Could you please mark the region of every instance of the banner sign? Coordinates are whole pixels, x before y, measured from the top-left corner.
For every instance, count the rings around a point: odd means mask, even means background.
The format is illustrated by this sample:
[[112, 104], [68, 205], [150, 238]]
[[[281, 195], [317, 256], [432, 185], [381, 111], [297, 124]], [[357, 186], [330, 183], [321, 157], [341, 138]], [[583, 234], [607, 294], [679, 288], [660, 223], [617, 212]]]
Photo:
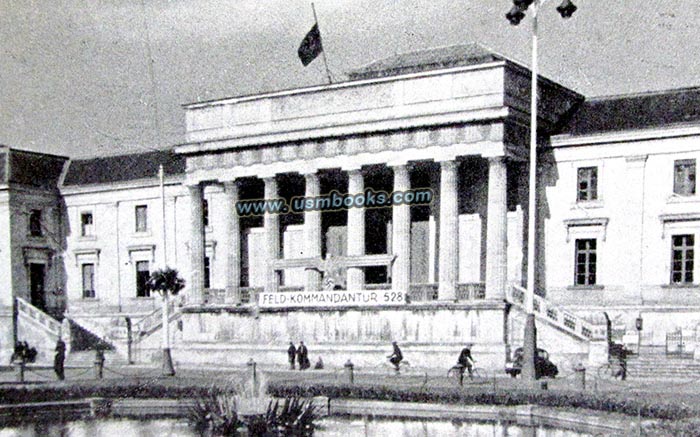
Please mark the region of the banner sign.
[[310, 292], [285, 292], [269, 293], [263, 292], [258, 295], [258, 303], [259, 307], [276, 308], [299, 307], [356, 306], [400, 305], [405, 303], [405, 294], [402, 292], [396, 292], [389, 290], [361, 290], [357, 291], [337, 290], [332, 291]]

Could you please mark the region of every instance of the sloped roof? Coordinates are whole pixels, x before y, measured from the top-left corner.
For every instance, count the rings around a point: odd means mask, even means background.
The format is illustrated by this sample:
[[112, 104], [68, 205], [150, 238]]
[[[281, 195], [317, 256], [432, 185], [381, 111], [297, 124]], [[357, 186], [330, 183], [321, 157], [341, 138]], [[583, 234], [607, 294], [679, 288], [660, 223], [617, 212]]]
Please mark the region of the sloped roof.
[[50, 190], [56, 189], [58, 184], [59, 179], [68, 158], [63, 156], [12, 148], [5, 146], [0, 146], [0, 183], [7, 184], [16, 184], [37, 187]]
[[640, 94], [621, 95], [590, 99], [584, 102], [581, 106], [572, 116], [562, 133], [573, 135], [579, 135], [659, 127], [685, 123], [700, 122], [700, 87], [663, 91], [659, 91]]
[[154, 178], [158, 176], [159, 165], [163, 164], [165, 176], [184, 174], [185, 170], [185, 157], [169, 151], [157, 151], [133, 154], [73, 160], [70, 163], [63, 182], [63, 186], [71, 186], [95, 184], [104, 184], [150, 178]]
[[504, 57], [477, 43], [448, 46], [398, 54], [384, 59], [378, 60], [352, 71], [348, 75], [350, 80], [359, 80], [384, 77], [440, 69], [481, 64], [505, 59]]

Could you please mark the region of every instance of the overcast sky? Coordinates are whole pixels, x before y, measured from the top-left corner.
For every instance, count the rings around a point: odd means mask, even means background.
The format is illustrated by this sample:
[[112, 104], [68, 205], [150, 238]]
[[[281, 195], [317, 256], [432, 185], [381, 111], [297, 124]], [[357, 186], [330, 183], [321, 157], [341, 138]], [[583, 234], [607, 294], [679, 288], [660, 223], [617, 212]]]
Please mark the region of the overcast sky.
[[[0, 144], [76, 157], [103, 155], [170, 146], [184, 141], [184, 103], [323, 83], [326, 75], [320, 58], [304, 69], [295, 54], [301, 39], [314, 23], [309, 1], [285, 0], [0, 0]], [[700, 86], [700, 2], [696, 0], [574, 0], [580, 8], [571, 20], [562, 20], [554, 9], [560, 0], [551, 0], [541, 14], [541, 62], [542, 74], [585, 95], [592, 96]], [[476, 41], [529, 66], [529, 20], [514, 28], [504, 18], [512, 0], [316, 0], [315, 4], [330, 69], [338, 79], [347, 71], [395, 53]], [[154, 69], [155, 89], [150, 82], [148, 34]]]

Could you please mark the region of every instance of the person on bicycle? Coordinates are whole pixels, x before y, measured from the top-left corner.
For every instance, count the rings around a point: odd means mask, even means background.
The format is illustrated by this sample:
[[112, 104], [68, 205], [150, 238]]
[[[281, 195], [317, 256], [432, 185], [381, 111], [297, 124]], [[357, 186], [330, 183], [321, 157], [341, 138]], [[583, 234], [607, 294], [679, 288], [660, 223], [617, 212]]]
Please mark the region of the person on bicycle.
[[400, 368], [400, 364], [403, 359], [403, 356], [401, 350], [398, 345], [396, 341], [392, 342], [393, 351], [391, 355], [386, 357], [389, 358], [389, 362], [394, 366], [396, 372], [399, 372]]
[[462, 385], [465, 368], [468, 372], [469, 378], [473, 380], [473, 367], [474, 361], [471, 354], [471, 345], [467, 345], [466, 347], [462, 349], [458, 358], [458, 366], [460, 370], [460, 385]]

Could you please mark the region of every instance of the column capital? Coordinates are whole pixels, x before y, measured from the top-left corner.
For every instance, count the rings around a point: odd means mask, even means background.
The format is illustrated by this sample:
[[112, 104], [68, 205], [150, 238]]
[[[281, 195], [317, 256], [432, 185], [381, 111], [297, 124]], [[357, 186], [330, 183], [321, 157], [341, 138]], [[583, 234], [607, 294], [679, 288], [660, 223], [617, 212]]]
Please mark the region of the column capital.
[[306, 181], [308, 182], [309, 180], [314, 181], [318, 181], [320, 176], [318, 172], [304, 172], [306, 173], [301, 173]]
[[198, 183], [185, 185], [190, 195], [194, 195], [197, 193], [203, 193], [204, 189], [203, 183], [199, 182]]
[[440, 164], [440, 168], [446, 170], [456, 170], [460, 164], [454, 159], [450, 160], [448, 160], [436, 161]]
[[347, 163], [349, 164], [341, 165], [341, 170], [350, 173], [350, 172], [361, 171], [363, 165], [359, 163]]
[[302, 164], [296, 172], [304, 176], [309, 175], [316, 175], [318, 174], [320, 169], [315, 165], [307, 164]]
[[397, 168], [406, 167], [408, 166], [408, 159], [400, 159], [396, 158], [386, 162], [387, 167]]
[[238, 189], [238, 181], [236, 180], [226, 180], [221, 182], [223, 186], [225, 191], [227, 191], [233, 189]]
[[433, 161], [440, 163], [445, 162], [456, 162], [458, 157], [457, 153], [452, 152], [452, 153], [443, 152], [433, 157]]
[[350, 177], [359, 176], [364, 177], [364, 174], [361, 168], [359, 167], [355, 168], [343, 169]]
[[489, 164], [505, 163], [508, 159], [508, 156], [504, 155], [495, 155], [493, 156], [483, 156], [488, 160]]

